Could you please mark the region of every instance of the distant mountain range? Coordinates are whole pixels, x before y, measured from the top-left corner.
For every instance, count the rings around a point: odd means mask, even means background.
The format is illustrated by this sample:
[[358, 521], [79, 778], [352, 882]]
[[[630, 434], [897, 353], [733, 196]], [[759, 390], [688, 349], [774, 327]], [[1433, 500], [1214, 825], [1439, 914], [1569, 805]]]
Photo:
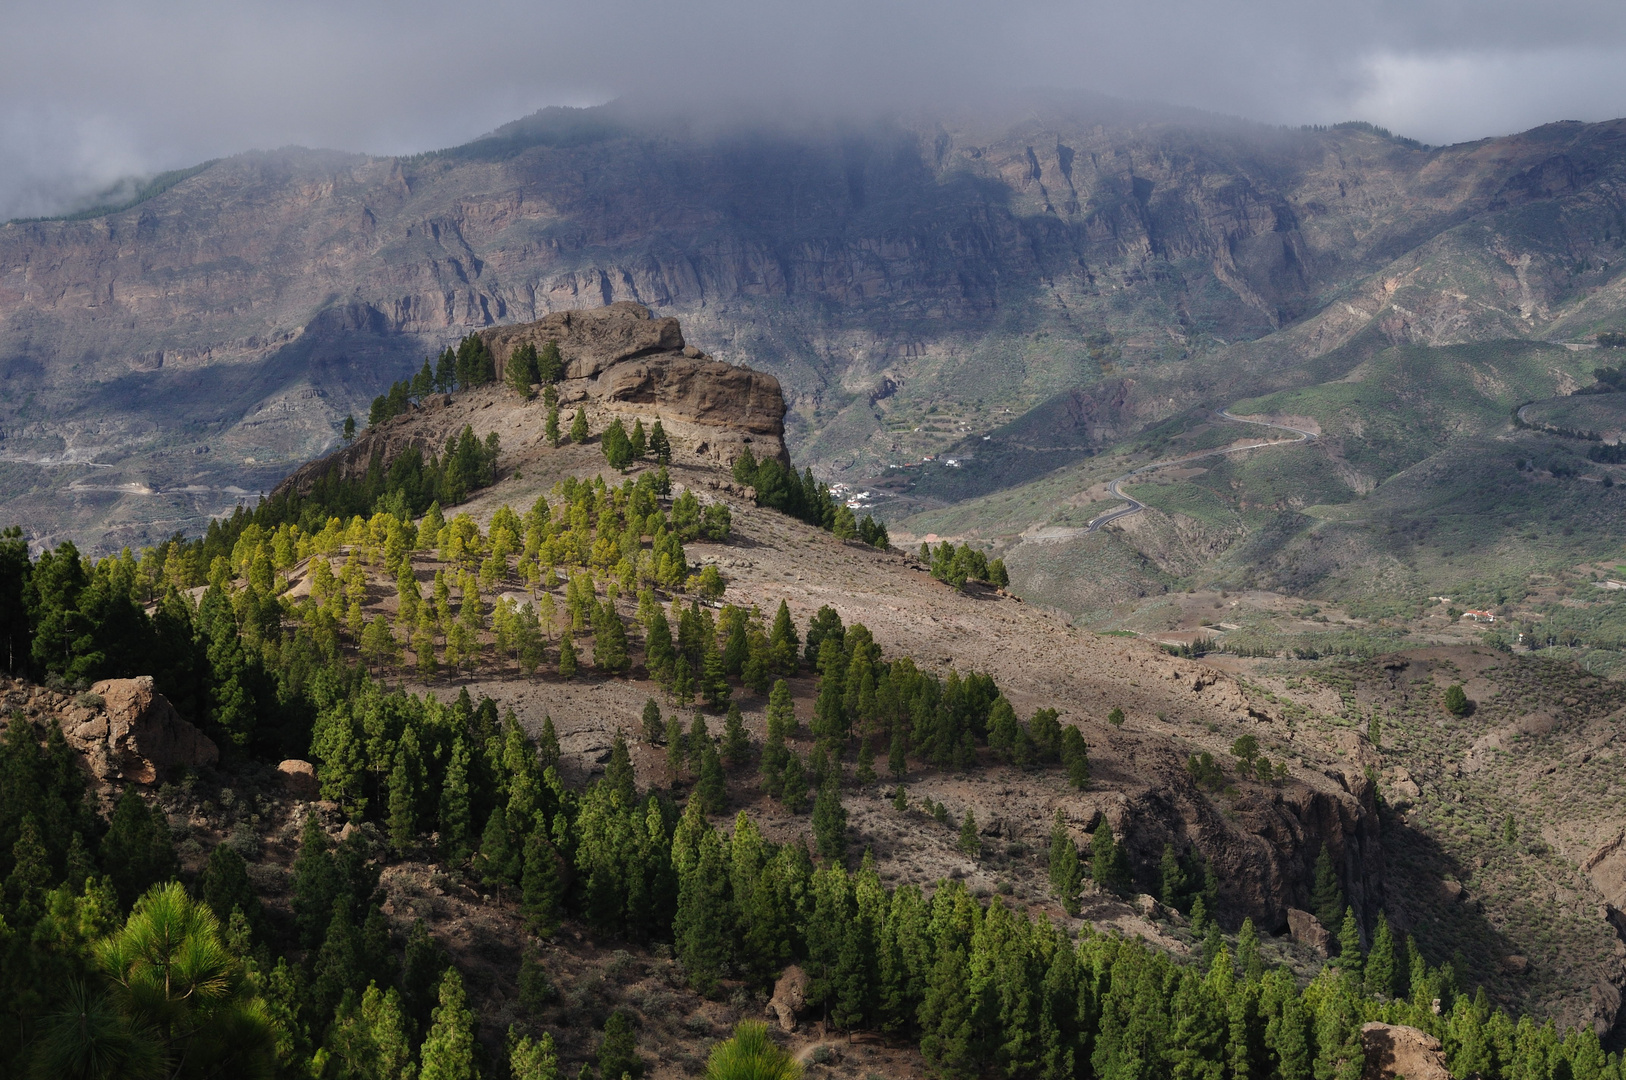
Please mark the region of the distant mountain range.
[[1016, 484], [1186, 410], [1324, 382], [1321, 357], [1344, 363], [1392, 346], [1579, 338], [1622, 325], [1626, 122], [1554, 124], [1512, 137], [1429, 150], [1366, 125], [1291, 131], [1125, 104], [1049, 102], [995, 114], [776, 131], [709, 131], [639, 118], [624, 109], [547, 110], [462, 147], [400, 160], [296, 149], [221, 159], [131, 205], [100, 216], [0, 225], [0, 520], [21, 522], [32, 536], [107, 548], [194, 528], [335, 442], [341, 421], [432, 352], [481, 326], [536, 319], [553, 310], [631, 299], [682, 319], [690, 341], [717, 357], [773, 371], [785, 386], [791, 454], [832, 479], [857, 479], [1000, 429], [1040, 433], [991, 485]]

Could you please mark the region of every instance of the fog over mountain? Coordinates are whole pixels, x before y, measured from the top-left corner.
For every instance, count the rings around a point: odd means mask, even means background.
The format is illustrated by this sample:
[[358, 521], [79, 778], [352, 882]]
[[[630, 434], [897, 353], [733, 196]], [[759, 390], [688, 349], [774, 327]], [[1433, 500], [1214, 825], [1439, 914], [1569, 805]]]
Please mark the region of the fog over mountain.
[[249, 149], [295, 144], [390, 154], [451, 146], [547, 104], [590, 104], [618, 97], [658, 101], [710, 118], [805, 111], [876, 112], [1018, 88], [1046, 87], [1165, 101], [1287, 125], [1365, 119], [1434, 144], [1503, 134], [1557, 119], [1599, 120], [1626, 113], [1626, 10], [1593, 0], [1527, 5], [1510, 0], [1321, 6], [1257, 0], [1213, 4], [1166, 0], [1134, 5], [1027, 0], [998, 5], [970, 0], [744, 5], [717, 0], [658, 6], [617, 0], [588, 7], [497, 0], [477, 12], [419, 1], [333, 5], [254, 1], [225, 8], [192, 0], [74, 0], [49, 7], [8, 4], [0, 47], [0, 218], [71, 210], [115, 182]]

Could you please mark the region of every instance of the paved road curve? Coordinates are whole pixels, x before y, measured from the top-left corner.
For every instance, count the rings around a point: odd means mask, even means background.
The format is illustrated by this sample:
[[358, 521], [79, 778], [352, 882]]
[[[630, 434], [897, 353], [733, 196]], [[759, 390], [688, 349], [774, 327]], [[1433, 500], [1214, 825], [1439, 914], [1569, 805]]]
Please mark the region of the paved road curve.
[[1108, 490], [1113, 496], [1125, 500], [1128, 505], [1112, 510], [1090, 521], [1085, 531], [1093, 532], [1110, 523], [1143, 510], [1145, 505], [1122, 491], [1120, 485], [1141, 474], [1172, 465], [1179, 465], [1209, 457], [1225, 455], [1250, 449], [1315, 441], [1315, 433], [1285, 425], [1237, 417], [1222, 409], [1213, 414], [1225, 420], [1290, 432], [1299, 437], [1292, 440], [1272, 440], [1199, 453], [1142, 466], [1112, 480], [1108, 485]]

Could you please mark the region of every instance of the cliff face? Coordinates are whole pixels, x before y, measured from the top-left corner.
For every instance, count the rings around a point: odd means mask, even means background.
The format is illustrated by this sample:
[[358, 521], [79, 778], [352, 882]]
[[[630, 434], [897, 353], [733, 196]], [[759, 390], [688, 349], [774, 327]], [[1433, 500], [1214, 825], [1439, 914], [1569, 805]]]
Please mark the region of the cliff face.
[[94, 544], [140, 540], [196, 523], [331, 445], [340, 421], [428, 354], [466, 332], [628, 299], [676, 316], [709, 354], [770, 370], [783, 382], [796, 453], [834, 474], [941, 448], [925, 410], [945, 404], [980, 426], [1073, 393], [1093, 432], [1123, 430], [1235, 387], [1272, 385], [1363, 331], [1425, 342], [1561, 332], [1617, 310], [1615, 215], [1626, 157], [1617, 148], [1622, 125], [1556, 125], [1512, 138], [1423, 153], [1363, 131], [1289, 132], [1173, 116], [1042, 107], [995, 121], [951, 117], [855, 129], [705, 136], [652, 127], [605, 110], [539, 116], [455, 151], [395, 161], [298, 150], [224, 160], [135, 209], [91, 221], [0, 225], [0, 518], [21, 520], [39, 538], [68, 532]]
[[[568, 310], [537, 321], [482, 332], [503, 373], [513, 350], [524, 344], [556, 343], [567, 362], [566, 377], [557, 386], [565, 429], [575, 408], [584, 409], [594, 434], [619, 417], [629, 430], [640, 419], [647, 430], [659, 419], [672, 445], [674, 461], [687, 465], [728, 467], [748, 446], [755, 456], [789, 461], [783, 441], [785, 402], [774, 376], [715, 360], [686, 345], [677, 319], [654, 319], [647, 308], [629, 301], [600, 308]], [[547, 413], [541, 397], [526, 400], [499, 381], [495, 384], [454, 395], [435, 395], [408, 412], [365, 430], [349, 447], [301, 466], [275, 487], [274, 492], [308, 492], [318, 479], [336, 469], [345, 477], [360, 478], [376, 456], [384, 466], [411, 447], [436, 455], [468, 424], [481, 438], [494, 431], [509, 457], [543, 440]]]

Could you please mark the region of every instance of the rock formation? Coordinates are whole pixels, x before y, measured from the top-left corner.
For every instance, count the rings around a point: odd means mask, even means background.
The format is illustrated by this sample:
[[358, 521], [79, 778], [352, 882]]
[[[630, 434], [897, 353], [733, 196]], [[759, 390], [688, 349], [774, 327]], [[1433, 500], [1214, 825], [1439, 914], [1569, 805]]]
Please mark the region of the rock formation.
[[1311, 913], [1295, 908], [1287, 909], [1288, 929], [1294, 941], [1313, 949], [1323, 957], [1329, 956], [1332, 936]]
[[677, 318], [656, 318], [642, 305], [625, 300], [601, 308], [558, 312], [534, 322], [494, 328], [481, 333], [502, 374], [513, 351], [523, 345], [556, 343], [566, 363], [566, 377], [559, 387], [561, 407], [582, 404], [605, 423], [613, 416], [645, 419], [646, 427], [657, 415], [674, 442], [674, 451], [688, 450], [696, 457], [727, 465], [749, 444], [756, 457], [774, 457], [789, 463], [783, 440], [786, 405], [777, 378], [769, 374], [719, 361], [686, 344]]
[[[674, 459], [682, 463], [729, 466], [747, 446], [759, 458], [771, 457], [790, 464], [783, 439], [786, 406], [777, 379], [769, 374], [715, 360], [685, 343], [676, 318], [653, 319], [648, 309], [636, 303], [620, 302], [601, 308], [560, 312], [533, 323], [497, 328], [484, 333], [502, 372], [514, 350], [523, 344], [556, 343], [567, 362], [567, 377], [557, 385], [564, 428], [577, 408], [584, 409], [595, 434], [619, 417], [629, 430], [640, 419], [647, 429], [659, 418], [672, 444]], [[273, 493], [308, 491], [318, 478], [335, 469], [352, 478], [365, 474], [375, 456], [386, 465], [411, 446], [438, 455], [467, 422], [481, 436], [496, 430], [503, 447], [512, 449], [541, 440], [547, 413], [540, 396], [527, 401], [499, 381], [458, 395], [435, 395], [420, 406], [363, 432], [351, 446], [306, 464], [277, 485]]]
[[795, 1031], [798, 1025], [797, 1015], [806, 1005], [806, 993], [808, 977], [798, 965], [791, 965], [784, 970], [775, 984], [773, 993], [765, 1009], [765, 1015], [777, 1021], [781, 1030], [788, 1032]]
[[88, 693], [71, 697], [19, 681], [13, 683], [0, 702], [33, 720], [58, 719], [68, 744], [83, 755], [86, 767], [97, 780], [153, 784], [182, 769], [210, 765], [218, 761], [218, 747], [197, 728], [181, 717], [165, 697], [157, 692], [150, 675], [133, 678], [106, 680], [94, 684]]
[[1454, 1080], [1447, 1068], [1440, 1041], [1425, 1032], [1412, 1027], [1370, 1022], [1362, 1027], [1361, 1033], [1365, 1064], [1362, 1080]]

